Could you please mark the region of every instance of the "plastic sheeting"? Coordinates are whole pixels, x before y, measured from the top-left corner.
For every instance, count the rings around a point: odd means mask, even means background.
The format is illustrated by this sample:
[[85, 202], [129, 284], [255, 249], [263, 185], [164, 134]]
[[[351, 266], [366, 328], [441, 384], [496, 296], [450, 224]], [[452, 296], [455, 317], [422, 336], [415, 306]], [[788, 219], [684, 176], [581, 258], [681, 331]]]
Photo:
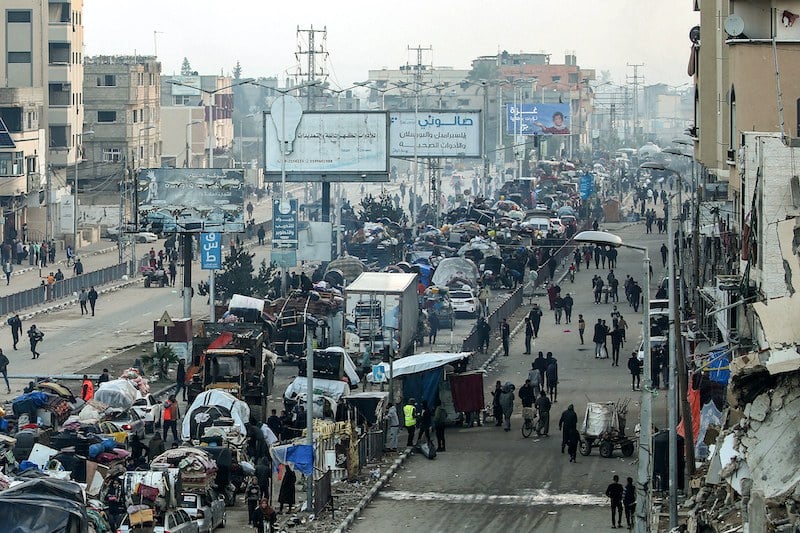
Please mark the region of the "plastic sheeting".
[[197, 408], [201, 406], [217, 405], [226, 408], [230, 413], [235, 425], [243, 435], [247, 435], [246, 424], [250, 416], [250, 409], [247, 403], [236, 398], [232, 395], [224, 391], [216, 390], [209, 390], [198, 395], [186, 413], [183, 420], [181, 434], [183, 439], [187, 440], [191, 433], [191, 419], [193, 411]]
[[271, 448], [271, 454], [273, 461], [273, 469], [277, 472], [279, 464], [287, 464], [294, 469], [301, 472], [307, 476], [311, 476], [313, 472], [314, 460], [314, 451], [312, 446], [306, 445], [285, 445], [281, 446], [275, 446]]
[[48, 478], [40, 478], [27, 481], [0, 493], [0, 524], [4, 524], [3, 531], [9, 533], [49, 533], [68, 530], [72, 533], [88, 533], [88, 519], [85, 508], [85, 500], [82, 489], [79, 484], [71, 481]]
[[118, 379], [110, 381], [101, 384], [99, 388], [95, 391], [93, 399], [115, 409], [120, 409], [126, 411], [131, 408], [136, 400], [140, 398], [140, 392], [135, 386], [133, 382], [127, 379]]
[[709, 426], [714, 425], [722, 427], [722, 414], [713, 402], [708, 402], [701, 408], [700, 415], [700, 424], [699, 431], [695, 445], [695, 454], [698, 459], [707, 459], [709, 452], [708, 445], [704, 443], [705, 437]]
[[449, 377], [451, 384], [453, 403], [455, 411], [464, 413], [477, 412], [483, 410], [486, 404], [484, 400], [483, 372], [470, 372], [462, 374], [451, 374]]
[[[342, 381], [319, 379], [314, 379], [314, 396], [324, 395], [331, 398], [335, 401], [348, 394], [349, 390], [348, 384]], [[307, 377], [298, 377], [286, 388], [284, 396], [287, 399], [292, 399], [293, 394], [304, 397], [307, 392]]]
[[475, 286], [479, 277], [479, 272], [475, 263], [468, 259], [461, 257], [450, 258], [442, 259], [431, 277], [431, 284], [437, 286], [446, 287], [451, 280], [458, 278], [465, 279]]
[[[452, 362], [460, 360], [471, 355], [470, 352], [455, 352], [451, 353], [445, 352], [430, 352], [413, 355], [395, 360], [392, 366], [394, 377], [400, 377], [406, 375], [422, 372], [443, 366]], [[387, 361], [373, 366], [373, 371], [370, 375], [370, 381], [374, 380], [375, 372], [375, 367], [381, 367], [378, 373], [386, 377], [384, 381], [388, 381], [390, 374], [390, 365]]]
[[417, 405], [421, 405], [422, 401], [427, 402], [428, 408], [432, 410], [437, 403], [438, 397], [439, 385], [443, 377], [443, 372], [438, 367], [427, 371], [406, 376], [403, 380], [403, 397], [406, 402], [413, 397], [416, 401]]
[[603, 403], [588, 402], [586, 409], [583, 425], [581, 429], [582, 433], [589, 436], [599, 436], [606, 431], [620, 427], [619, 426], [618, 416], [615, 404], [613, 402]]

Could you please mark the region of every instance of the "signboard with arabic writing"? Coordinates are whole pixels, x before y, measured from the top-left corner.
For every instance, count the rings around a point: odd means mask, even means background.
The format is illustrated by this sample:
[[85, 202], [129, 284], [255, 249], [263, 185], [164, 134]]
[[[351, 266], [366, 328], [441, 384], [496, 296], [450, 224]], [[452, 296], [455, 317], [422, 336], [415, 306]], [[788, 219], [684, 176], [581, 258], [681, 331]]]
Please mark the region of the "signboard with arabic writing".
[[510, 104], [506, 105], [507, 117], [507, 128], [506, 133], [510, 135], [570, 135], [570, 104], [530, 104], [524, 103], [522, 104]]
[[[337, 181], [336, 175], [356, 176], [366, 181], [388, 181], [388, 136], [387, 116], [386, 112], [303, 112], [291, 149], [286, 155], [285, 167], [288, 181], [319, 181], [323, 180]], [[268, 117], [266, 121], [265, 138], [265, 170], [268, 181], [280, 180], [281, 168], [281, 144], [273, 121]]]
[[179, 232], [211, 232], [232, 233], [244, 231], [244, 178], [242, 170], [173, 168], [141, 169], [138, 178], [138, 200], [139, 222], [145, 222], [148, 230], [158, 233]]
[[273, 248], [285, 248], [296, 249], [298, 240], [298, 199], [283, 200], [285, 209], [281, 209], [282, 200], [278, 199], [273, 199]]
[[390, 113], [389, 137], [390, 157], [414, 157], [416, 140], [416, 156], [421, 157], [438, 157], [453, 158], [482, 157], [480, 111], [439, 111], [399, 112]]
[[204, 270], [218, 270], [222, 268], [221, 233], [201, 233], [201, 268]]

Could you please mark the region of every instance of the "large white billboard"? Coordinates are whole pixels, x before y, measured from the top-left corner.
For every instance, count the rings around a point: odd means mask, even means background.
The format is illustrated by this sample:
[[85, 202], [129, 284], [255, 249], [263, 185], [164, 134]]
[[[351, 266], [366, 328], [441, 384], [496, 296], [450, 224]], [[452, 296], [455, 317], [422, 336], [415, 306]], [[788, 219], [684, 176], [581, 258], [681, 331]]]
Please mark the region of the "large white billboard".
[[[387, 114], [383, 112], [305, 112], [301, 117], [291, 152], [286, 155], [286, 171], [292, 182], [305, 175], [304, 180], [315, 178], [318, 182], [320, 175], [364, 175], [386, 179], [388, 168]], [[281, 149], [276, 127], [271, 117], [267, 114], [265, 124], [266, 174], [273, 180], [281, 173]]]
[[390, 157], [414, 157], [416, 140], [416, 156], [421, 157], [442, 157], [447, 158], [482, 157], [481, 138], [480, 111], [439, 111], [399, 112], [390, 113]]

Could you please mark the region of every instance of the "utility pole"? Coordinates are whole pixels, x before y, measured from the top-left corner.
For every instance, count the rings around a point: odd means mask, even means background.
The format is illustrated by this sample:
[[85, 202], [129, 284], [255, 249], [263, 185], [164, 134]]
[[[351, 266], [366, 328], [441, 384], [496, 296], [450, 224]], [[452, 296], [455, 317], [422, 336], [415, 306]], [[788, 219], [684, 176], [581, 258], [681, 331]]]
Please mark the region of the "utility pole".
[[422, 72], [422, 62], [423, 52], [433, 50], [432, 46], [422, 47], [418, 45], [417, 47], [408, 47], [408, 51], [415, 51], [417, 55], [417, 61], [414, 67], [414, 98], [415, 104], [414, 111], [415, 115], [414, 122], [414, 138], [413, 173], [411, 187], [410, 191], [412, 200], [411, 205], [411, 221], [413, 226], [416, 226], [417, 197], [416, 190], [416, 185], [419, 173], [418, 166], [418, 156], [417, 145], [418, 141], [417, 134], [419, 106], [419, 96]]
[[628, 77], [628, 82], [633, 86], [632, 97], [633, 123], [633, 139], [637, 146], [641, 145], [641, 140], [639, 136], [639, 109], [638, 104], [639, 86], [643, 84], [644, 77], [639, 75], [639, 69], [644, 67], [644, 64], [627, 64], [627, 66], [633, 69], [633, 75]]

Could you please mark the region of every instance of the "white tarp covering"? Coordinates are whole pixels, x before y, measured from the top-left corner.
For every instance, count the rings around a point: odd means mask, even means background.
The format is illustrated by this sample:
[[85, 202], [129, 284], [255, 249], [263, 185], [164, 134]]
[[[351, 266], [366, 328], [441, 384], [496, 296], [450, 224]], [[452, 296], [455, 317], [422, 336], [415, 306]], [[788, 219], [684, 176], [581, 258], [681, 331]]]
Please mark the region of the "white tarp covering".
[[136, 400], [140, 398], [140, 393], [131, 380], [125, 379], [118, 379], [102, 383], [98, 389], [94, 392], [94, 400], [95, 400], [115, 409], [127, 410], [131, 408]]
[[[348, 384], [342, 381], [321, 379], [314, 379], [313, 382], [315, 396], [321, 395], [331, 398], [336, 401], [348, 394], [349, 388]], [[294, 394], [299, 397], [305, 397], [307, 390], [307, 378], [299, 376], [287, 387], [284, 395], [286, 399], [292, 399]]]
[[436, 269], [431, 279], [431, 284], [437, 286], [446, 287], [450, 281], [456, 278], [461, 278], [468, 281], [475, 286], [479, 277], [479, 272], [477, 267], [471, 260], [461, 257], [450, 258], [442, 259]]
[[191, 432], [191, 418], [193, 410], [199, 407], [212, 405], [224, 407], [229, 410], [236, 426], [243, 435], [247, 435], [247, 430], [245, 425], [248, 421], [250, 416], [250, 409], [247, 403], [224, 391], [216, 390], [208, 390], [198, 395], [187, 411], [183, 419], [181, 432], [183, 441], [189, 440]]
[[[404, 375], [413, 374], [440, 367], [469, 356], [470, 352], [465, 352], [449, 353], [444, 352], [440, 353], [427, 353], [417, 354], [395, 360], [393, 364], [394, 377], [400, 377]], [[369, 380], [374, 382], [375, 370], [378, 367], [377, 375], [382, 375], [385, 379], [376, 381], [387, 381], [391, 375], [389, 362], [385, 362], [373, 366], [373, 371], [370, 375]]]
[[229, 310], [234, 309], [254, 309], [260, 312], [263, 311], [265, 302], [264, 300], [238, 294], [234, 294], [231, 298], [228, 308]]
[[600, 436], [603, 432], [619, 427], [617, 409], [613, 402], [601, 403], [589, 402], [587, 405], [582, 429], [582, 433], [589, 436]]

